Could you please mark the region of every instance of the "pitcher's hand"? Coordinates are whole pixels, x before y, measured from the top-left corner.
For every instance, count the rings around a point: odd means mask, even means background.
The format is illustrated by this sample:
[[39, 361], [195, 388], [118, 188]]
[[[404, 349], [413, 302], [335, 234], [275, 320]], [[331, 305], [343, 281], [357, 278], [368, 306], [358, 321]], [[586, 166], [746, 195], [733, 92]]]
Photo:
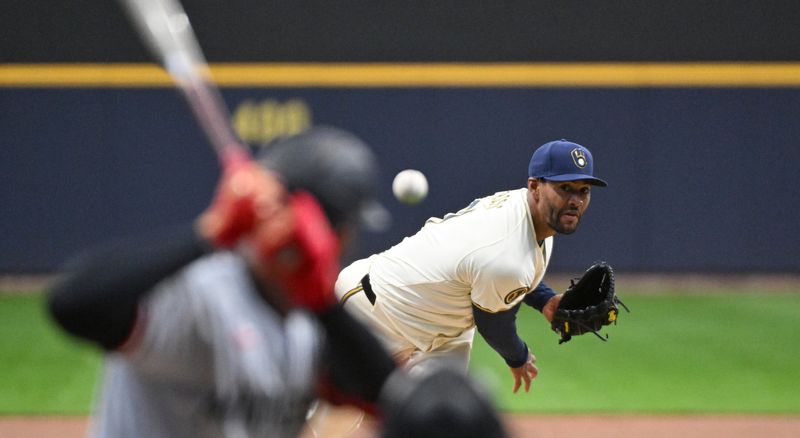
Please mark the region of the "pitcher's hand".
[[531, 382], [538, 374], [538, 369], [535, 365], [536, 357], [530, 352], [528, 359], [522, 366], [515, 368], [509, 368], [514, 380], [514, 384], [512, 392], [516, 394], [524, 382], [525, 392], [529, 392]]

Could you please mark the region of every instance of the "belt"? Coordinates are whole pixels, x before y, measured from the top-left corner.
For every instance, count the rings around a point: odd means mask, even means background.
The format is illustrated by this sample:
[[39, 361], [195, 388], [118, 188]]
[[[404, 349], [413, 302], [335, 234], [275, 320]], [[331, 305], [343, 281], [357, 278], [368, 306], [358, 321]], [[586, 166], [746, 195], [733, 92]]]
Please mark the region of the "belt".
[[370, 283], [369, 274], [367, 274], [361, 279], [361, 284], [364, 292], [367, 298], [373, 306], [376, 300], [376, 296], [372, 288]]

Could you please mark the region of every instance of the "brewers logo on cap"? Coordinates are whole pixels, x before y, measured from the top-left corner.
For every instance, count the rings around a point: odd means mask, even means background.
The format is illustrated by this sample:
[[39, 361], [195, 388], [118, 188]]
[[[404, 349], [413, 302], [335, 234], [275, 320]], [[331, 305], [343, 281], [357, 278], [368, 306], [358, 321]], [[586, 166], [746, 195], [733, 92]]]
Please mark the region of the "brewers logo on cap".
[[574, 162], [577, 167], [582, 168], [586, 167], [587, 163], [587, 159], [583, 150], [579, 148], [576, 148], [571, 151], [571, 155]]
[[554, 181], [574, 181], [581, 180], [593, 185], [604, 187], [608, 184], [593, 175], [593, 156], [589, 149], [579, 144], [563, 140], [556, 140], [544, 144], [535, 150], [528, 165], [528, 178], [543, 179]]

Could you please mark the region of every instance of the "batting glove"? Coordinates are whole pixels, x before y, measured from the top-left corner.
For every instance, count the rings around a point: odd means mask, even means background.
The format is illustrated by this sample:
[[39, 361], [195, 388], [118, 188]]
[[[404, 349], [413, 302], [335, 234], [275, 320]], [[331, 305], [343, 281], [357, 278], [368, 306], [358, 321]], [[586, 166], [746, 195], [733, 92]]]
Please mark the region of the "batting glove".
[[244, 236], [253, 232], [258, 222], [268, 219], [282, 209], [286, 201], [287, 194], [283, 185], [277, 177], [258, 164], [245, 153], [233, 153], [226, 157], [221, 178], [218, 184], [214, 198], [209, 208], [201, 214], [197, 222], [197, 227], [201, 236], [215, 246], [221, 248], [231, 248]]

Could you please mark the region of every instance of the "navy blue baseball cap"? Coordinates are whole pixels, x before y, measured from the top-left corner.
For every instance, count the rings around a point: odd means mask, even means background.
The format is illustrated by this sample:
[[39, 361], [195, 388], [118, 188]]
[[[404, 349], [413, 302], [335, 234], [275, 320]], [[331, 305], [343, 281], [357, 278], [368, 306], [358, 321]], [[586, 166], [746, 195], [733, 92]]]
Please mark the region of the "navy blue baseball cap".
[[606, 187], [607, 183], [603, 180], [593, 175], [593, 158], [589, 150], [581, 145], [563, 139], [545, 143], [534, 151], [529, 164], [528, 173], [529, 177], [555, 181], [572, 181], [581, 180], [597, 186]]

